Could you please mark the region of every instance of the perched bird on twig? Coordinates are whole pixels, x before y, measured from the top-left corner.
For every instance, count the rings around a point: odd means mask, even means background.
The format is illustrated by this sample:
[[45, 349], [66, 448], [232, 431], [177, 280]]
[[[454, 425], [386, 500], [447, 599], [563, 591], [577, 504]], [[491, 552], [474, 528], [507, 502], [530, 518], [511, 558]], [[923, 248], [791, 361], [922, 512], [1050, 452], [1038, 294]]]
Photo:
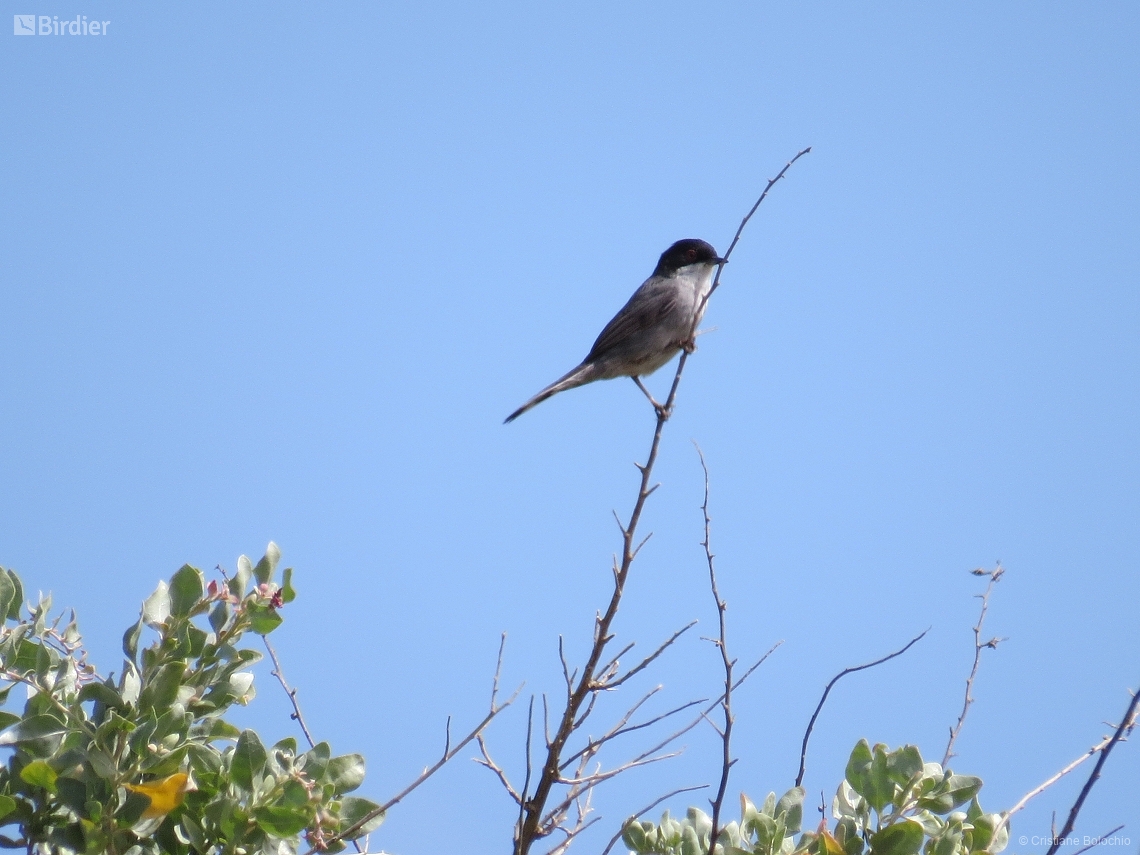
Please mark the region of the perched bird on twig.
[[676, 242], [663, 253], [653, 273], [637, 290], [626, 304], [605, 327], [582, 363], [537, 394], [506, 418], [505, 423], [509, 423], [530, 409], [557, 393], [598, 380], [630, 376], [660, 414], [664, 408], [654, 400], [639, 378], [662, 368], [682, 347], [691, 353], [694, 348], [693, 335], [703, 313], [705, 299], [710, 290], [716, 269], [725, 262], [710, 244], [700, 239], [684, 239]]

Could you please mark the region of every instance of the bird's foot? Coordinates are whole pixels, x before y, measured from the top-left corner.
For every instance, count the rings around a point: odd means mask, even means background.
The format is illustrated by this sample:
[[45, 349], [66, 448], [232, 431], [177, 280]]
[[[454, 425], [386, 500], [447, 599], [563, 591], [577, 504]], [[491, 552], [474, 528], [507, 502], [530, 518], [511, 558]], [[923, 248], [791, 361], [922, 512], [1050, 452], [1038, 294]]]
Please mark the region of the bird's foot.
[[632, 378], [639, 388], [650, 402], [654, 409], [659, 420], [665, 421], [671, 416], [672, 408], [664, 406], [656, 401], [648, 390], [637, 376], [633, 376]]
[[697, 348], [695, 337], [679, 342], [679, 347], [688, 354], [693, 354]]

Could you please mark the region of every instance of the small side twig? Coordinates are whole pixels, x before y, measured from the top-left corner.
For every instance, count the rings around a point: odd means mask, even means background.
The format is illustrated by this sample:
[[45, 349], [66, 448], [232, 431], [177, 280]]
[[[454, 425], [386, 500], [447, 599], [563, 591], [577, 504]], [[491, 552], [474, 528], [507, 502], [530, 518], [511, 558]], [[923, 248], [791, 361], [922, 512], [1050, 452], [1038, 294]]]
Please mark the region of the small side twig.
[[288, 697], [294, 712], [289, 716], [298, 723], [310, 747], [315, 747], [315, 742], [303, 716], [297, 697], [297, 689], [289, 686], [284, 676], [278, 656], [267, 635], [263, 635], [262, 639], [271, 659], [273, 666], [271, 673], [278, 681]]
[[604, 850], [601, 855], [607, 855], [622, 836], [624, 828], [630, 823], [667, 800], [683, 793], [706, 789], [708, 785], [697, 785], [676, 789], [658, 798], [626, 819], [618, 833], [613, 836]]
[[1124, 828], [1124, 824], [1121, 824], [1095, 839], [1093, 842], [1077, 850], [1071, 855], [1079, 855], [1099, 845], [1112, 835]]
[[1140, 701], [1140, 687], [1133, 695], [1123, 718], [1110, 739], [1101, 752], [1096, 764], [1071, 809], [1059, 835], [1055, 835], [1046, 855], [1055, 855], [1061, 844], [1072, 831], [1079, 813], [1088, 795], [1099, 778], [1102, 769], [1113, 749], [1135, 725], [1138, 705]]
[[701, 507], [704, 525], [704, 537], [701, 544], [705, 553], [711, 590], [717, 610], [719, 631], [718, 638], [713, 642], [718, 648], [723, 665], [725, 690], [720, 704], [723, 715], [723, 728], [719, 729], [722, 745], [722, 759], [720, 779], [715, 797], [710, 800], [712, 811], [708, 855], [713, 855], [720, 827], [720, 819], [731, 768], [735, 762], [731, 755], [731, 738], [734, 721], [731, 704], [733, 685], [733, 667], [736, 661], [731, 659], [727, 648], [726, 603], [719, 593], [715, 572], [714, 555], [711, 550], [711, 519], [709, 511], [709, 474], [707, 464], [700, 446], [694, 440], [694, 445], [699, 456], [704, 478], [704, 495]]
[[982, 601], [978, 622], [973, 628], [975, 648], [973, 664], [966, 682], [963, 707], [956, 724], [951, 728], [948, 742], [941, 765], [945, 768], [954, 755], [953, 746], [962, 729], [969, 710], [973, 702], [972, 689], [979, 667], [982, 649], [996, 649], [999, 643], [1008, 639], [995, 637], [985, 642], [981, 641], [981, 634], [989, 604], [989, 600], [994, 587], [1004, 574], [1004, 569], [998, 561], [994, 570], [978, 568], [970, 572], [976, 576], [989, 576], [989, 582], [983, 594], [977, 595]]
[[[522, 685], [508, 698], [502, 702], [498, 702], [498, 692], [505, 640], [505, 632], [501, 639], [495, 673], [493, 679], [489, 710], [482, 720], [462, 739], [453, 746], [450, 731], [450, 717], [448, 717], [445, 735], [445, 747], [437, 762], [423, 771], [416, 779], [390, 799], [332, 837], [322, 842], [321, 851], [326, 850], [334, 844], [354, 837], [362, 829], [378, 817], [382, 816], [430, 778], [464, 749], [470, 743], [478, 738], [494, 718], [516, 700], [521, 691]], [[313, 855], [318, 851], [317, 847], [312, 847], [304, 855]]]
[[[1116, 740], [1118, 734], [1123, 733], [1122, 738], [1126, 738], [1135, 726], [1140, 712], [1135, 709], [1135, 695], [1133, 700], [1131, 716], [1126, 716], [1124, 721], [1111, 736], [1107, 736], [1061, 770], [1028, 792], [1009, 810], [1003, 813], [1002, 817], [995, 826], [994, 837], [1007, 825], [1012, 816], [1026, 807], [1030, 801], [1058, 782], [1062, 778], [1072, 772], [1091, 757], [1105, 750], [1109, 744]], [[1055, 823], [1051, 836], [1056, 837]]]
[[806, 770], [806, 757], [809, 739], [819, 714], [822, 709], [833, 686], [844, 676], [880, 665], [903, 654], [926, 635], [930, 627], [911, 640], [904, 646], [898, 650], [874, 661], [858, 666], [845, 669], [838, 674], [828, 683], [818, 704], [810, 719], [803, 738], [801, 750], [800, 765], [795, 784], [798, 788], [801, 784]]

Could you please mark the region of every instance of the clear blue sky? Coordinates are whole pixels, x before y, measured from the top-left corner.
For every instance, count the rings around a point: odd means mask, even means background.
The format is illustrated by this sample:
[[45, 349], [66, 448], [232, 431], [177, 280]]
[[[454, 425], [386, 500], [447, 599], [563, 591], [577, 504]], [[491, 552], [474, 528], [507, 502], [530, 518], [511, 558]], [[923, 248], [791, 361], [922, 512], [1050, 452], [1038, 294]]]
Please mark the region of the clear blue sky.
[[[803, 727], [829, 677], [932, 630], [905, 658], [840, 684], [818, 725], [808, 771], [809, 803], [832, 795], [854, 741], [911, 742], [940, 759], [971, 660], [977, 566], [1005, 565], [986, 631], [1010, 639], [985, 658], [955, 769], [985, 778], [985, 808], [1003, 809], [1104, 735], [1140, 682], [1139, 299], [1140, 12], [1135, 4], [399, 4], [4, 2], [10, 13], [111, 20], [106, 36], [0, 36], [0, 343], [0, 562], [78, 611], [97, 662], [117, 671], [119, 637], [152, 587], [186, 561], [208, 569], [278, 541], [301, 591], [276, 639], [314, 730], [340, 752], [361, 751], [370, 765], [364, 795], [385, 799], [438, 755], [448, 714], [457, 732], [482, 715], [500, 632], [509, 633], [503, 683], [558, 694], [557, 634], [580, 660], [620, 542], [610, 511], [629, 514], [653, 414], [627, 380], [574, 389], [504, 427], [503, 416], [575, 363], [673, 239], [702, 236], [721, 250], [762, 186], [800, 147], [812, 146], [750, 224], [711, 306], [667, 433], [645, 527], [655, 533], [635, 569], [617, 632], [647, 649], [691, 618], [715, 624], [700, 547], [698, 440], [711, 465], [715, 543], [734, 653], [751, 660], [780, 638], [785, 645], [740, 693], [733, 791], [762, 796], [792, 785]], [[406, 801], [372, 843], [408, 855], [469, 835], [471, 852], [505, 852], [514, 811], [490, 775], [464, 758]], [[718, 770], [713, 733], [691, 735], [684, 758], [599, 791], [596, 852], [626, 814], [669, 788], [710, 781]], [[1140, 745], [1122, 745], [1082, 815], [1077, 833], [1096, 835], [1124, 822], [1133, 854], [1140, 846]], [[692, 636], [661, 662], [666, 704], [716, 692], [716, 651]], [[1018, 837], [1047, 834], [1051, 811], [1067, 811], [1084, 772], [1015, 818], [1010, 853], [1043, 851]], [[282, 696], [268, 680], [243, 720], [273, 737], [291, 732]], [[494, 753], [520, 778], [525, 703], [493, 725]]]

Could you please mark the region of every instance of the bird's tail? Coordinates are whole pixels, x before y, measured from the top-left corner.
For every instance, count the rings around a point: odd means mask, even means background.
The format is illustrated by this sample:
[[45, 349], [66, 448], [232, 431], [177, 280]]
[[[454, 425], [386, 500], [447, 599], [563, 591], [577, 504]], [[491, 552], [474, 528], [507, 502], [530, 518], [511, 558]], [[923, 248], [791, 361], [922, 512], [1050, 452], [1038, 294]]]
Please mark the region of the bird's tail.
[[504, 424], [511, 422], [526, 412], [559, 392], [586, 384], [597, 379], [595, 366], [583, 363], [539, 392], [505, 419]]

